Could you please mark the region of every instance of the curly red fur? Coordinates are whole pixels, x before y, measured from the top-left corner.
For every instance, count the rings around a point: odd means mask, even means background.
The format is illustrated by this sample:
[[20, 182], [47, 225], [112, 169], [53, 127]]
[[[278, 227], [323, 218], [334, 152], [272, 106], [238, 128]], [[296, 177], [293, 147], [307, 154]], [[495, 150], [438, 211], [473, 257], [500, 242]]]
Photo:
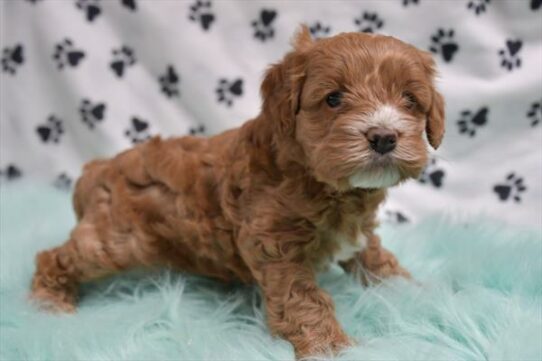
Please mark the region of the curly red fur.
[[[434, 64], [429, 55], [390, 37], [353, 32], [313, 42], [304, 27], [294, 42], [294, 50], [267, 71], [262, 87], [263, 106], [261, 114], [240, 127], [209, 138], [187, 137], [167, 139], [155, 138], [107, 160], [97, 160], [87, 164], [74, 192], [74, 207], [79, 221], [65, 244], [37, 255], [37, 270], [32, 283], [33, 297], [54, 310], [74, 311], [78, 285], [83, 282], [137, 266], [164, 266], [217, 278], [225, 281], [238, 280], [257, 283], [264, 295], [269, 326], [272, 331], [292, 342], [298, 356], [334, 351], [351, 343], [335, 318], [332, 299], [316, 283], [315, 274], [326, 267], [345, 244], [359, 248], [350, 259], [339, 259], [345, 270], [352, 271], [362, 267], [376, 276], [409, 275], [383, 247], [374, 232], [377, 225], [376, 210], [386, 196], [386, 188], [366, 189], [354, 187], [349, 179], [355, 172], [368, 173], [379, 167], [394, 167], [400, 175], [398, 182], [417, 176], [427, 161], [427, 147], [422, 134], [427, 130], [429, 143], [437, 148], [444, 132], [443, 101], [433, 86]], [[379, 164], [365, 139], [370, 116], [384, 104], [397, 109], [402, 126], [393, 157]], [[342, 90], [344, 105], [336, 109], [326, 106], [325, 95], [334, 90]], [[407, 91], [415, 96], [417, 104], [407, 104], [403, 94]], [[360, 239], [368, 239], [364, 250]]]

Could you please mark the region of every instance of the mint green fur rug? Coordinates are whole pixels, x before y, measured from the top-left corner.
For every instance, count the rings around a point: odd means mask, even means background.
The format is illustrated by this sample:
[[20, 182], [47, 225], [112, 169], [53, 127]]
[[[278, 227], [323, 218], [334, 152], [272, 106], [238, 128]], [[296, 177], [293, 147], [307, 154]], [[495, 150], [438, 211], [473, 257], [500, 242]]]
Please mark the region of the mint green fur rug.
[[[54, 315], [38, 312], [26, 299], [34, 266], [34, 257], [37, 251], [63, 242], [74, 223], [69, 194], [46, 187], [1, 185], [0, 197], [0, 360], [294, 360], [293, 349], [289, 343], [271, 336], [266, 326], [261, 297], [254, 287], [224, 284], [192, 275], [165, 272], [133, 273], [84, 286], [79, 311], [74, 315]], [[385, 244], [394, 251], [420, 284], [396, 279], [365, 289], [352, 278], [335, 269], [320, 277], [321, 286], [333, 296], [339, 321], [358, 344], [336, 357], [344, 360], [542, 360], [542, 236], [540, 230], [516, 229], [487, 221], [453, 222], [441, 216], [416, 225], [384, 226], [381, 231]]]

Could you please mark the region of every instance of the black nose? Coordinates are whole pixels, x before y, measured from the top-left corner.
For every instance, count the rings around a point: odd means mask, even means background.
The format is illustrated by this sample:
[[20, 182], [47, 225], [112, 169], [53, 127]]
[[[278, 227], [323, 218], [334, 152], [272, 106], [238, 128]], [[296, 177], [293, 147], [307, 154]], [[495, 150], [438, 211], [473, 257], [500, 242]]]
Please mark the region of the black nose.
[[391, 130], [383, 128], [372, 128], [367, 132], [366, 136], [370, 144], [371, 148], [375, 151], [380, 154], [384, 154], [390, 152], [395, 149], [397, 140], [397, 136], [395, 132]]

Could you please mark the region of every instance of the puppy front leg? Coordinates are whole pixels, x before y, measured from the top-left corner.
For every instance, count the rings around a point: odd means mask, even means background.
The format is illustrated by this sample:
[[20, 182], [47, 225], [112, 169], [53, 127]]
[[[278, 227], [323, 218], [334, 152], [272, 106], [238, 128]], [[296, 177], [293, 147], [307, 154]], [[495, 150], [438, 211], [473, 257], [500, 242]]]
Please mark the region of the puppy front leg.
[[367, 248], [356, 254], [354, 258], [340, 264], [346, 272], [360, 274], [362, 275], [362, 282], [366, 285], [370, 283], [376, 283], [382, 279], [394, 276], [399, 276], [407, 278], [411, 277], [409, 272], [401, 266], [393, 253], [382, 247], [380, 237], [373, 233], [368, 239]]
[[268, 322], [272, 331], [290, 341], [294, 346], [297, 358], [328, 353], [333, 353], [346, 346], [350, 345], [349, 339], [342, 329], [335, 317], [334, 305], [330, 296], [317, 286], [313, 271], [307, 266], [291, 262], [272, 262], [262, 266], [260, 284], [265, 298]]

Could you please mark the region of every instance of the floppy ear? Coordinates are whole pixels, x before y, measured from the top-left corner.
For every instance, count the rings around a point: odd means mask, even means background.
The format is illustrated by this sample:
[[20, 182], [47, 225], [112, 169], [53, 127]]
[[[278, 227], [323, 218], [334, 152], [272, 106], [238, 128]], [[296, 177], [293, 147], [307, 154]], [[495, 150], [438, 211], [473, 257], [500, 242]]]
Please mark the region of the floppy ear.
[[437, 91], [433, 89], [432, 102], [427, 117], [426, 129], [428, 140], [431, 146], [436, 150], [440, 145], [444, 136], [445, 128], [444, 100], [441, 94]]
[[280, 63], [271, 66], [267, 71], [263, 82], [261, 86], [261, 95], [263, 99], [263, 111], [273, 122], [276, 130], [282, 134], [287, 135], [293, 135], [295, 132], [295, 117], [300, 108], [300, 99], [302, 89], [306, 75], [306, 66], [307, 56], [306, 51], [312, 46], [313, 42], [311, 38], [309, 29], [304, 24], [296, 34], [292, 43], [294, 49], [286, 55]]
[[430, 79], [432, 92], [431, 99], [432, 97], [430, 108], [426, 115], [427, 119], [426, 126], [426, 131], [428, 140], [431, 146], [436, 149], [440, 146], [445, 132], [445, 105], [443, 97], [436, 89], [434, 83], [434, 79], [436, 74], [435, 63], [430, 52], [419, 51], [422, 61], [422, 63], [429, 78]]

